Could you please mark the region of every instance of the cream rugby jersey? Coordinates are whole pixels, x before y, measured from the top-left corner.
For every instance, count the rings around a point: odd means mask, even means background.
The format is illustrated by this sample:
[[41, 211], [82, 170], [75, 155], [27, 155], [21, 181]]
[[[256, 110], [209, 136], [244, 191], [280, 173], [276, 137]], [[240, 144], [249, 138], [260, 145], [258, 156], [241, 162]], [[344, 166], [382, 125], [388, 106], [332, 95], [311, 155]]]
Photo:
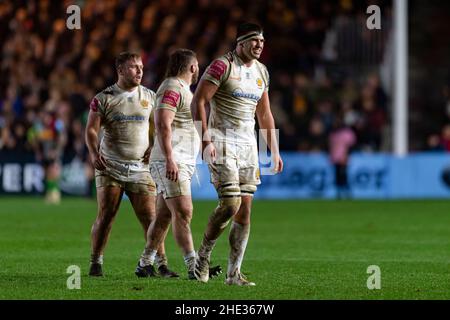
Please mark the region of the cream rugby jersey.
[[[171, 126], [172, 130], [172, 155], [176, 163], [181, 163], [191, 165], [195, 165], [197, 155], [199, 151], [200, 139], [194, 125], [191, 113], [190, 106], [193, 95], [188, 84], [184, 81], [176, 77], [170, 77], [165, 79], [158, 89], [156, 95], [155, 111], [159, 109], [166, 109], [176, 113]], [[158, 132], [155, 128], [155, 139], [150, 158], [153, 161], [165, 161], [158, 138]]]
[[225, 142], [233, 142], [241, 144], [251, 145], [256, 144], [255, 131], [255, 115], [256, 107], [263, 93], [269, 89], [269, 75], [266, 67], [256, 59], [249, 68], [247, 67], [234, 51], [226, 54], [213, 61], [208, 67], [202, 77], [202, 79], [207, 80], [218, 86], [217, 91], [210, 102], [211, 109], [208, 124], [208, 129], [216, 129], [211, 132], [214, 140]]
[[92, 101], [90, 105], [91, 111], [96, 112], [100, 114], [103, 128], [103, 135], [100, 145], [100, 153], [108, 160], [133, 163], [142, 162], [144, 154], [149, 146], [149, 127], [150, 115], [154, 106], [155, 98], [155, 93], [149, 89], [140, 85], [131, 92], [121, 89], [116, 83], [97, 94]]

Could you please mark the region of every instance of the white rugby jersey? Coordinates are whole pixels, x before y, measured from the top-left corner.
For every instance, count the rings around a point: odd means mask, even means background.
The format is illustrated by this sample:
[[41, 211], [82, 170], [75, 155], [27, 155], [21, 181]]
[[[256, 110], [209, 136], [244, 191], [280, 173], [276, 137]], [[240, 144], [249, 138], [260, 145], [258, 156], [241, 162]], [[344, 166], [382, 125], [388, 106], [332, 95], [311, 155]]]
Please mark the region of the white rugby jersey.
[[266, 67], [256, 59], [248, 68], [234, 51], [228, 53], [213, 61], [208, 67], [202, 77], [202, 79], [207, 80], [218, 86], [218, 89], [210, 102], [211, 109], [208, 124], [208, 129], [217, 129], [211, 131], [214, 140], [226, 142], [233, 141], [237, 143], [251, 145], [256, 144], [255, 131], [255, 115], [256, 107], [264, 92], [268, 91], [269, 85], [269, 75]]
[[154, 106], [155, 100], [155, 93], [146, 87], [139, 85], [133, 92], [129, 92], [120, 88], [116, 83], [97, 94], [90, 103], [90, 110], [101, 115], [101, 121], [104, 132], [100, 145], [100, 152], [107, 160], [111, 160], [123, 162], [142, 162], [145, 152], [149, 146], [149, 128], [150, 115]]
[[[171, 77], [164, 80], [158, 89], [156, 95], [156, 102], [155, 111], [159, 109], [166, 109], [176, 113], [171, 126], [172, 132], [171, 142], [172, 148], [172, 155], [176, 163], [195, 165], [197, 155], [199, 151], [200, 143], [200, 139], [194, 125], [190, 108], [193, 95], [188, 84], [181, 79], [175, 77]], [[151, 161], [164, 161], [166, 160], [163, 154], [158, 138], [158, 133], [156, 129], [155, 140], [150, 157]]]

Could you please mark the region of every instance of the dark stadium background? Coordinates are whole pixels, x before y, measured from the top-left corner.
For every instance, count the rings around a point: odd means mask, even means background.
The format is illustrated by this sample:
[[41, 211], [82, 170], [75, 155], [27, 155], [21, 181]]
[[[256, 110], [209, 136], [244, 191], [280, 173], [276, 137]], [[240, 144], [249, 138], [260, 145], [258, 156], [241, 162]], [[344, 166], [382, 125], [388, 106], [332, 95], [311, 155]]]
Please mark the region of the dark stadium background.
[[[0, 1], [0, 211], [0, 246], [4, 255], [0, 268], [0, 283], [4, 298], [103, 298], [110, 293], [112, 298], [211, 298], [207, 289], [182, 283], [182, 291], [171, 283], [168, 290], [156, 281], [161, 296], [130, 279], [136, 255], [142, 244], [136, 222], [126, 201], [120, 211], [130, 211], [116, 222], [108, 251], [110, 272], [117, 272], [112, 282], [86, 283], [85, 295], [77, 295], [65, 289], [65, 267], [74, 263], [85, 267], [88, 260], [89, 230], [95, 215], [95, 191], [84, 136], [89, 103], [96, 93], [115, 82], [114, 58], [120, 52], [129, 50], [141, 53], [145, 69], [142, 84], [155, 91], [162, 80], [169, 52], [184, 46], [197, 52], [201, 74], [212, 59], [234, 48], [236, 27], [241, 21], [255, 21], [263, 25], [266, 42], [261, 61], [268, 67], [271, 79], [269, 93], [286, 167], [283, 175], [263, 176], [255, 204], [255, 225], [249, 247], [246, 267], [257, 281], [271, 277], [266, 268], [277, 270], [278, 248], [288, 243], [283, 252], [283, 268], [256, 294], [221, 292], [222, 282], [212, 285], [219, 298], [289, 299], [308, 298], [448, 298], [448, 203], [450, 192], [450, 48], [450, 1], [408, 1], [408, 154], [399, 156], [394, 153], [394, 116], [393, 9], [395, 1], [346, 0], [300, 1], [259, 0], [251, 1], [225, 0], [96, 1], [90, 0], [71, 1], [29, 0], [25, 1]], [[334, 169], [328, 157], [330, 132], [340, 116], [356, 135], [356, 143], [350, 150], [349, 177], [352, 198], [378, 201], [321, 201], [335, 198]], [[63, 195], [60, 206], [46, 206], [42, 147], [52, 143], [63, 150], [60, 185]], [[200, 164], [198, 181], [193, 181], [195, 204], [193, 231], [197, 243], [215, 201], [205, 202], [196, 199], [216, 199], [205, 166]], [[386, 290], [377, 295], [365, 288], [367, 265], [378, 263], [387, 271]], [[81, 30], [66, 29], [66, 8], [73, 4], [81, 7]], [[381, 30], [366, 29], [368, 5], [378, 5], [381, 10]], [[216, 262], [226, 265], [226, 239], [218, 244]], [[182, 268], [178, 251], [168, 243], [169, 257], [176, 267]], [[23, 264], [30, 256], [38, 262], [29, 280]], [[57, 285], [49, 272], [60, 273]], [[294, 278], [284, 279], [284, 273], [296, 274]], [[280, 225], [275, 235], [272, 225]]]

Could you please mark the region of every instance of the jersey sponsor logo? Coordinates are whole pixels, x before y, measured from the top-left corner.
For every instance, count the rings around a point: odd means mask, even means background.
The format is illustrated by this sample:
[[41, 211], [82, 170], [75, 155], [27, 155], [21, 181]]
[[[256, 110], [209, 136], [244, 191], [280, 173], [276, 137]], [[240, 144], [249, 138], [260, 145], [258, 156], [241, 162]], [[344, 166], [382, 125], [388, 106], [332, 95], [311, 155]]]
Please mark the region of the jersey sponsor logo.
[[227, 68], [227, 66], [223, 61], [219, 60], [215, 60], [209, 67], [207, 73], [208, 74], [214, 78], [218, 80], [220, 80], [221, 76], [226, 72]]
[[256, 83], [259, 89], [260, 88], [261, 90], [263, 83], [263, 82], [261, 78], [257, 78]]
[[141, 100], [140, 103], [143, 108], [148, 108], [149, 102], [146, 100]]
[[98, 109], [99, 103], [98, 99], [94, 97], [91, 102], [90, 105], [90, 110], [92, 110], [94, 112], [98, 112]]
[[245, 98], [257, 101], [261, 98], [261, 96], [251, 93], [246, 93], [241, 90], [243, 89], [237, 89], [232, 92], [232, 94], [233, 96], [239, 98]]
[[169, 105], [175, 108], [177, 107], [178, 101], [180, 97], [180, 94], [172, 90], [166, 90], [164, 93], [161, 103]]
[[118, 113], [112, 116], [113, 121], [123, 122], [130, 121], [142, 121], [146, 120], [146, 118], [145, 116], [137, 115], [126, 115], [122, 113]]

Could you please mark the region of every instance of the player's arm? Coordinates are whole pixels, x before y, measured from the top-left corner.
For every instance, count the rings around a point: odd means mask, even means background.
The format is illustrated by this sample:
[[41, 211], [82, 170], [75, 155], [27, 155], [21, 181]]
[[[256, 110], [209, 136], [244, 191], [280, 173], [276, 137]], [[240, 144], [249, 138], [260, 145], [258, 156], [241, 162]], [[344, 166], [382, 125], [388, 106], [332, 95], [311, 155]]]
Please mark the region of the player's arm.
[[211, 137], [208, 131], [207, 123], [207, 119], [206, 106], [210, 101], [218, 89], [217, 85], [207, 80], [202, 79], [199, 84], [196, 90], [191, 103], [191, 112], [195, 121], [201, 121], [201, 132], [199, 132], [200, 138], [202, 141], [202, 149], [204, 154], [206, 148], [208, 147], [208, 155], [211, 159], [215, 159], [216, 153], [215, 149], [211, 141]]
[[150, 156], [152, 147], [153, 147], [154, 141], [155, 132], [154, 117], [154, 110], [152, 110], [152, 111], [149, 118], [149, 145], [144, 154], [143, 161], [144, 163], [148, 163], [149, 161]]
[[270, 107], [270, 102], [269, 98], [268, 91], [265, 91], [260, 99], [256, 108], [256, 114], [258, 122], [260, 129], [267, 129], [267, 136], [263, 135], [270, 150], [275, 167], [273, 168], [276, 173], [283, 171], [283, 162], [280, 155], [278, 143], [275, 130], [275, 123]]
[[157, 138], [163, 154], [166, 160], [166, 176], [168, 179], [176, 182], [178, 179], [178, 167], [173, 157], [172, 150], [172, 130], [171, 125], [173, 121], [175, 116], [175, 112], [171, 110], [165, 109], [157, 109], [155, 112], [155, 123], [156, 129], [158, 133]]
[[106, 164], [105, 160], [99, 151], [99, 140], [98, 138], [100, 130], [101, 124], [101, 117], [99, 113], [94, 111], [91, 109], [89, 113], [85, 133], [85, 141], [88, 149], [91, 162], [95, 168], [99, 170], [103, 170], [106, 168]]

